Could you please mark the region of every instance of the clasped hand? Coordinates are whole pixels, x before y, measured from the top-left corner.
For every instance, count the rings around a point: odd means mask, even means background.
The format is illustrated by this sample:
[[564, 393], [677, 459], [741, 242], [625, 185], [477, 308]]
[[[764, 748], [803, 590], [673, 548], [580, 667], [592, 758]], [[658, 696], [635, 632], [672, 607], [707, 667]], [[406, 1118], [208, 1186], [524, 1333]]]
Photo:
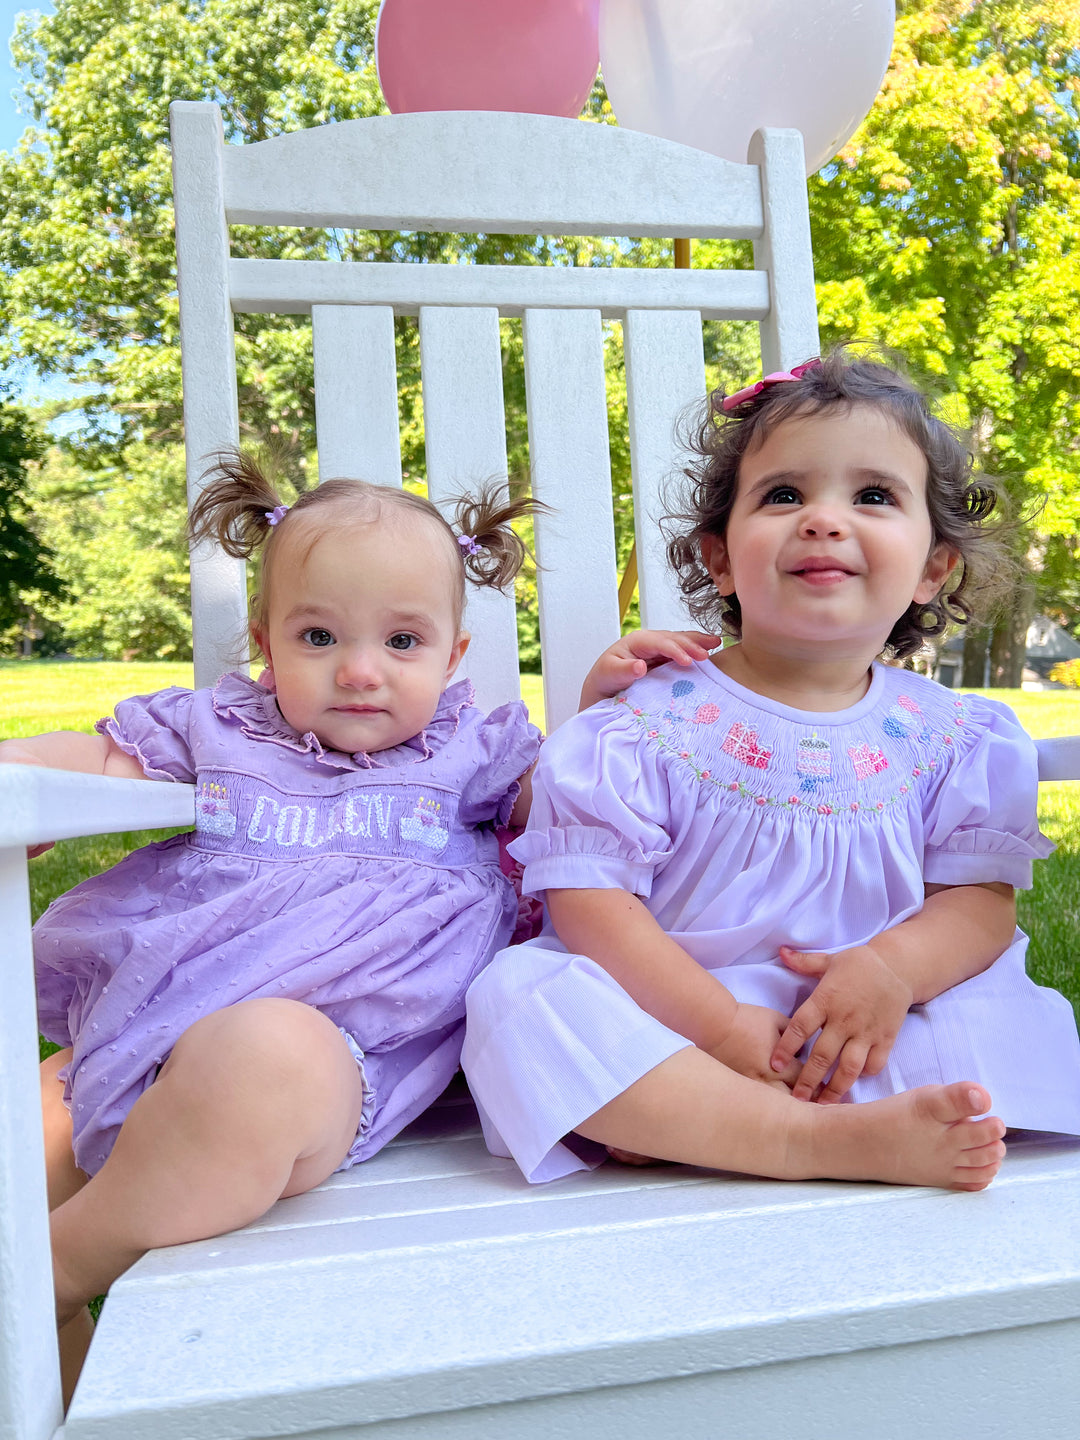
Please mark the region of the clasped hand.
[[821, 1031], [791, 1090], [795, 1097], [825, 1104], [838, 1103], [862, 1074], [877, 1075], [885, 1065], [914, 997], [910, 988], [868, 944], [830, 954], [807, 954], [782, 946], [779, 953], [783, 964], [803, 975], [819, 977], [813, 993], [792, 1015], [771, 1055], [771, 1069], [779, 1079], [786, 1076], [795, 1057], [817, 1030]]

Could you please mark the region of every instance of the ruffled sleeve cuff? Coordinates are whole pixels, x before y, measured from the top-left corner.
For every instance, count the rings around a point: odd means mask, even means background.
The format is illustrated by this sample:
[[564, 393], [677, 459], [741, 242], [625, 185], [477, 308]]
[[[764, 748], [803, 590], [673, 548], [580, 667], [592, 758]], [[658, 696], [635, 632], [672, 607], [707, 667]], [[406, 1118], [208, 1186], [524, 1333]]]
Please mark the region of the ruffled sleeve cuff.
[[1055, 846], [1039, 831], [1037, 819], [1038, 777], [1036, 747], [1007, 706], [981, 697], [970, 697], [971, 720], [969, 734], [973, 743], [957, 756], [937, 787], [925, 816], [924, 877], [928, 883], [951, 885], [1003, 882], [1025, 890], [1032, 886], [1032, 862], [1051, 853]]
[[473, 772], [463, 785], [461, 817], [466, 824], [478, 824], [493, 821], [497, 829], [507, 825], [520, 791], [520, 778], [536, 763], [541, 741], [540, 731], [529, 722], [526, 707], [519, 700], [502, 706], [485, 716], [478, 710], [466, 711], [461, 718], [462, 737], [468, 744]]
[[947, 885], [1006, 883], [1018, 889], [1031, 889], [1033, 862], [1052, 853], [1056, 846], [1038, 831], [1028, 840], [1012, 834], [988, 829], [958, 831], [943, 847], [926, 849], [924, 860], [924, 878], [927, 883]]
[[117, 703], [114, 716], [101, 718], [95, 725], [96, 732], [108, 737], [123, 751], [138, 761], [148, 779], [189, 783], [195, 779], [195, 765], [189, 737], [193, 691], [174, 687], [148, 695], [132, 697]]
[[522, 888], [524, 893], [538, 895], [549, 889], [623, 889], [644, 899], [650, 896], [655, 867], [670, 855], [670, 850], [646, 851], [625, 844], [609, 831], [577, 825], [564, 829], [529, 831], [509, 846], [510, 853], [524, 865]]

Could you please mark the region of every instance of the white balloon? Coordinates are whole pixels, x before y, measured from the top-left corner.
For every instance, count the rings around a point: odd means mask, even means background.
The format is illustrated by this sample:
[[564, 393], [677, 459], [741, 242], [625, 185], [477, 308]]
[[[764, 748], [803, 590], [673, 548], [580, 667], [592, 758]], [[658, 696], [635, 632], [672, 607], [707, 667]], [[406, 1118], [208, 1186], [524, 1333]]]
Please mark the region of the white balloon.
[[832, 159], [852, 135], [874, 102], [889, 62], [895, 22], [894, 0], [676, 0], [602, 0], [600, 27], [601, 69], [619, 125], [684, 143], [744, 163], [751, 135], [762, 126], [795, 127], [803, 133], [808, 176]]

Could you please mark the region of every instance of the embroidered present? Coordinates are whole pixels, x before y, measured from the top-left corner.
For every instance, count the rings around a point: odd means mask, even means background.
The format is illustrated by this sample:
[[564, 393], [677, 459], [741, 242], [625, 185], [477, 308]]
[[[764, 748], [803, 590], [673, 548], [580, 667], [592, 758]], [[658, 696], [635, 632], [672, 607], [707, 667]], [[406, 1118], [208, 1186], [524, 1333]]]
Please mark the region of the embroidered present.
[[739, 722], [734, 722], [730, 728], [722, 746], [723, 751], [747, 766], [758, 769], [767, 769], [772, 752], [758, 745], [758, 733]]
[[883, 752], [879, 749], [865, 743], [848, 748], [848, 754], [852, 762], [857, 779], [864, 780], [876, 774], [888, 769], [888, 762]]

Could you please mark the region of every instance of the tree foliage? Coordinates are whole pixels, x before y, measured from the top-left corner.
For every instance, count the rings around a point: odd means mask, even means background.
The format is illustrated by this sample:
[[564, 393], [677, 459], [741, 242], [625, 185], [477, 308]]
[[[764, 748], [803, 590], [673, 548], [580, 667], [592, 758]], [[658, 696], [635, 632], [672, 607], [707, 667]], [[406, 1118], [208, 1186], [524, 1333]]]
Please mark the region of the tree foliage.
[[32, 589], [48, 595], [57, 595], [62, 587], [52, 568], [52, 553], [27, 522], [28, 463], [39, 457], [43, 447], [41, 436], [22, 409], [14, 405], [0, 403], [0, 633], [20, 628], [26, 615], [24, 593]]
[[1075, 625], [1080, 618], [1075, 573], [1080, 527], [1080, 338], [1074, 321], [1080, 307], [1080, 161], [1077, 104], [1080, 75], [1080, 2], [1070, 0], [900, 0], [894, 52], [881, 94], [863, 126], [840, 157], [810, 185], [823, 338], [869, 337], [900, 349], [919, 367], [937, 377], [948, 414], [969, 426], [979, 464], [1004, 485], [1019, 509], [1043, 508], [1021, 534], [1041, 603]]
[[[36, 494], [41, 534], [58, 547], [67, 584], [82, 586], [82, 599], [59, 607], [79, 645], [178, 653], [184, 645], [172, 588], [184, 565], [179, 529], [172, 526], [174, 456], [180, 437], [180, 383], [167, 116], [172, 99], [214, 99], [222, 106], [228, 140], [247, 143], [295, 128], [372, 114], [383, 108], [373, 65], [377, 0], [162, 0], [134, 0], [119, 9], [109, 0], [57, 0], [55, 15], [22, 17], [14, 46], [35, 120], [13, 156], [0, 155], [0, 290], [7, 354], [94, 387], [81, 406], [84, 422], [64, 443], [69, 459], [50, 461]], [[1080, 621], [1077, 538], [1080, 527], [1080, 340], [1072, 322], [1080, 299], [1080, 161], [1076, 109], [1080, 0], [899, 0], [895, 55], [876, 107], [840, 158], [811, 182], [811, 205], [823, 340], [870, 338], [895, 347], [937, 379], [947, 413], [971, 427], [980, 462], [1021, 500], [1043, 499], [1042, 517], [1024, 532], [1042, 602], [1071, 624]], [[670, 264], [667, 243], [245, 228], [232, 231], [236, 255], [495, 263]], [[313, 479], [314, 437], [310, 332], [304, 318], [247, 315], [237, 320], [237, 359], [243, 438], [272, 443], [299, 488]], [[141, 613], [113, 623], [94, 573], [121, 545], [118, 526], [131, 505], [109, 492], [123, 483], [157, 509], [153, 563], [125, 571], [146, 590]], [[629, 480], [620, 327], [605, 330], [619, 555], [629, 547]], [[416, 322], [401, 320], [397, 329], [405, 471], [421, 478], [424, 466]], [[528, 468], [520, 325], [503, 322], [510, 470]], [[752, 326], [707, 326], [710, 379], [737, 385], [758, 367]], [[695, 263], [750, 263], [746, 245], [703, 241]], [[91, 520], [112, 538], [96, 552], [79, 529]], [[590, 103], [592, 119], [611, 120], [599, 86]], [[86, 487], [81, 519], [71, 507], [76, 479]], [[96, 594], [100, 612], [91, 624], [86, 593]], [[151, 481], [153, 455], [163, 458], [157, 482]]]

